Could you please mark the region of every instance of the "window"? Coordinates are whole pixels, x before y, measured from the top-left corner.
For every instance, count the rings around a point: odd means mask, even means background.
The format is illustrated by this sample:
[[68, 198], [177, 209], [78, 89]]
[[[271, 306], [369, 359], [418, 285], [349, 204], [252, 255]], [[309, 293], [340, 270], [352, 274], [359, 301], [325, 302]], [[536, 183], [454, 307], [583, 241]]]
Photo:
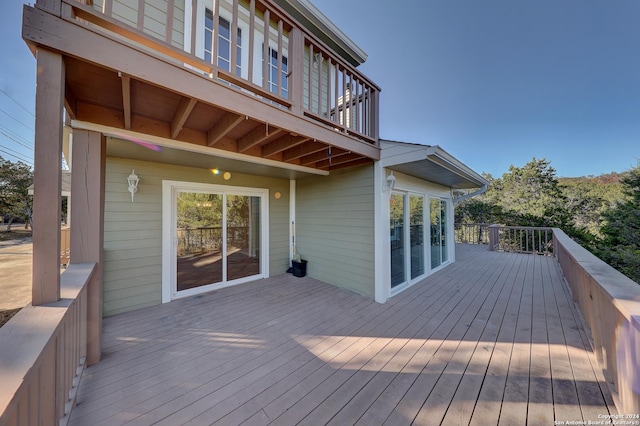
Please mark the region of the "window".
[[[218, 37], [217, 66], [222, 69], [231, 72], [231, 48], [232, 44], [231, 35], [231, 26], [230, 22], [222, 17], [219, 17], [218, 30]], [[213, 53], [214, 26], [213, 23], [213, 11], [207, 8], [205, 11], [204, 57], [207, 62], [214, 63], [212, 59]], [[235, 71], [236, 75], [241, 76], [242, 40], [242, 32], [240, 27], [237, 31], [236, 58]]]
[[288, 61], [286, 56], [282, 56], [281, 84], [283, 84], [280, 91], [278, 87], [278, 51], [270, 47], [269, 50], [268, 79], [268, 90], [272, 93], [278, 94], [284, 98], [288, 98]]

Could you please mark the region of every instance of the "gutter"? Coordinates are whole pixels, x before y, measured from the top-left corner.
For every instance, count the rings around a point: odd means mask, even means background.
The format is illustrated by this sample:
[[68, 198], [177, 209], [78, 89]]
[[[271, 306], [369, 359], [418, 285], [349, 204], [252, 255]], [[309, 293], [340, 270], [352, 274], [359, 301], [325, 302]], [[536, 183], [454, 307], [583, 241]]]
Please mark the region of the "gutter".
[[487, 189], [488, 185], [485, 184], [478, 190], [474, 192], [470, 193], [457, 197], [453, 198], [453, 201], [454, 205], [459, 203], [460, 202], [475, 196], [483, 194]]

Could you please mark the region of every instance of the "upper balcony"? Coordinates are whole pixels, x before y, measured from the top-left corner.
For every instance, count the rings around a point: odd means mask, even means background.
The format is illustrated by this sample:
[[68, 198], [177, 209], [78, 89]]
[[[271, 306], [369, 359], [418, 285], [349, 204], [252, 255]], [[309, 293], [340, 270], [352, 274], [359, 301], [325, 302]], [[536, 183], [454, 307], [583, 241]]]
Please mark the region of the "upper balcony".
[[[365, 56], [336, 28], [322, 17], [315, 26], [310, 10], [318, 11], [305, 2], [300, 13], [300, 2], [278, 1], [128, 0], [38, 0], [35, 7], [25, 6], [23, 37], [34, 51], [43, 48], [61, 52], [65, 65], [65, 107], [74, 127], [91, 127], [108, 135], [133, 139], [141, 136], [148, 142], [173, 147], [172, 142], [179, 141], [198, 146], [197, 152], [216, 154], [232, 153], [327, 171], [379, 159], [378, 127], [379, 87], [355, 68]], [[304, 26], [298, 22], [309, 15]]]

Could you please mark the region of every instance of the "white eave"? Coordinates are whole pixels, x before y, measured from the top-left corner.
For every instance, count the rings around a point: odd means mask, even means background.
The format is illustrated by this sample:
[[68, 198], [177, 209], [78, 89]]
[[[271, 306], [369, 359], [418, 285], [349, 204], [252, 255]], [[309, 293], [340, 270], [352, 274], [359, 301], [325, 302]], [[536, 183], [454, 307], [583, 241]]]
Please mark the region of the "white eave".
[[384, 140], [380, 140], [381, 154], [380, 162], [383, 167], [414, 177], [446, 186], [453, 189], [469, 189], [482, 187], [490, 183], [480, 175], [438, 146], [432, 146]]
[[309, 0], [275, 0], [273, 1], [281, 7], [302, 25], [313, 33], [320, 39], [343, 56], [343, 58], [356, 67], [365, 62], [367, 58], [367, 54], [315, 6]]

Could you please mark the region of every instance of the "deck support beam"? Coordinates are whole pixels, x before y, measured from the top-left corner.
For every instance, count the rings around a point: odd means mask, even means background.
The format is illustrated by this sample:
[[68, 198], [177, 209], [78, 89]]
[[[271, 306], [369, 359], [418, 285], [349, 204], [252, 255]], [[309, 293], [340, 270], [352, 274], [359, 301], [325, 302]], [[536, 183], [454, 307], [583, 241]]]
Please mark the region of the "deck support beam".
[[92, 262], [96, 262], [96, 269], [88, 284], [87, 293], [87, 365], [96, 364], [100, 359], [101, 351], [103, 292], [103, 257], [104, 199], [106, 147], [105, 137], [101, 133], [87, 130], [74, 129], [71, 191], [72, 197], [72, 210], [70, 260], [71, 264]]
[[65, 71], [62, 55], [46, 49], [37, 48], [37, 66], [36, 107], [34, 169], [33, 248], [32, 305], [36, 306], [59, 301], [60, 295], [60, 246], [61, 202], [61, 168], [63, 121], [63, 110], [65, 87], [64, 81]]

